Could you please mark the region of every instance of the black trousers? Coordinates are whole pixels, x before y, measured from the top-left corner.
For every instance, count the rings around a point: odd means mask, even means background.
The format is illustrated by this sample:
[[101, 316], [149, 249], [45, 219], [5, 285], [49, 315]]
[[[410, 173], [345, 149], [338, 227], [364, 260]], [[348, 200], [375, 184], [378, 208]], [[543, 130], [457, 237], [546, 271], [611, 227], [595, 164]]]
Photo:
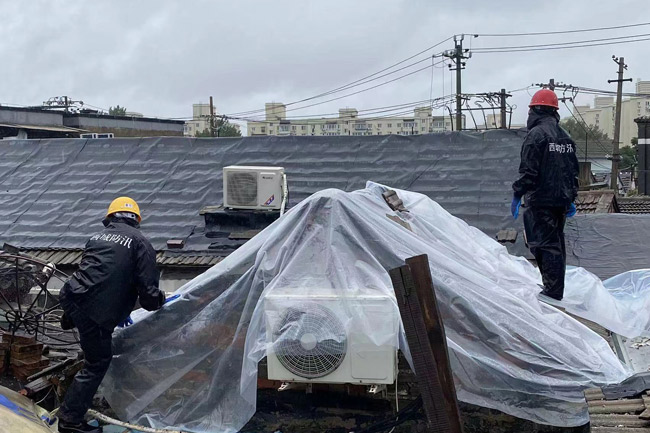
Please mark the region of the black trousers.
[[563, 298], [566, 263], [566, 253], [564, 231], [567, 209], [563, 207], [528, 207], [524, 214], [524, 223], [526, 238], [530, 251], [534, 256], [541, 273], [546, 294], [557, 299]]
[[112, 330], [108, 330], [101, 327], [94, 322], [72, 302], [61, 298], [61, 305], [63, 309], [79, 331], [81, 347], [83, 351], [85, 360], [83, 369], [76, 375], [72, 384], [67, 391], [64, 401], [59, 411], [58, 415], [61, 419], [71, 423], [78, 423], [82, 422], [87, 411], [92, 404], [92, 400], [109, 367], [112, 357]]

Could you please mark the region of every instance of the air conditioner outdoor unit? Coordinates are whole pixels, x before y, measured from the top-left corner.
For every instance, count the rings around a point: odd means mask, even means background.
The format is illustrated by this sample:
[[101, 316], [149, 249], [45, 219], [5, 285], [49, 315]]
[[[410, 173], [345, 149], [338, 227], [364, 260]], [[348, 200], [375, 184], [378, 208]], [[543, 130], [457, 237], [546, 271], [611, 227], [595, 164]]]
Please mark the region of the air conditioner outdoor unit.
[[281, 208], [286, 192], [286, 180], [283, 167], [230, 166], [229, 166], [223, 168], [223, 194], [225, 207], [235, 209], [256, 209], [275, 210]]
[[397, 375], [396, 360], [399, 326], [399, 316], [394, 302], [389, 296], [363, 296], [346, 298], [334, 296], [272, 295], [265, 297], [265, 315], [267, 334], [267, 355], [268, 379], [286, 382], [353, 384], [393, 384]]

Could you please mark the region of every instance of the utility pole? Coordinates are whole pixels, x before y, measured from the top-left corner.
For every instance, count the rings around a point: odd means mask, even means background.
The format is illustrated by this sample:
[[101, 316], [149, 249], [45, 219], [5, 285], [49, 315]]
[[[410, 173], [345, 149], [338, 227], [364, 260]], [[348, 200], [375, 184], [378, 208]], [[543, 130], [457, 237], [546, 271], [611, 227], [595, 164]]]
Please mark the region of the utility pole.
[[617, 93], [616, 106], [615, 123], [613, 145], [611, 181], [611, 189], [613, 189], [616, 195], [618, 192], [618, 179], [619, 169], [618, 165], [620, 160], [619, 143], [620, 138], [622, 94], [623, 84], [624, 81], [632, 81], [632, 78], [623, 79], [624, 70], [626, 70], [627, 66], [624, 62], [624, 57], [617, 58], [616, 56], [612, 56], [613, 61], [618, 64], [618, 78], [615, 80], [608, 80], [608, 83], [617, 82]]
[[210, 136], [213, 137], [215, 136], [214, 119], [214, 114], [213, 97], [211, 96], [209, 97], [210, 113], [209, 118]]
[[[461, 71], [465, 68], [466, 64], [464, 60], [468, 59], [472, 56], [468, 49], [463, 49], [464, 34], [459, 35], [454, 35], [455, 49], [452, 51], [447, 51], [442, 54], [446, 57], [450, 58], [454, 61], [455, 67], [453, 68], [449, 65], [450, 70], [456, 71], [456, 130], [460, 132], [463, 128], [462, 123], [462, 92]], [[469, 55], [464, 54], [469, 53]]]
[[501, 89], [500, 96], [500, 128], [503, 129], [508, 129], [508, 126], [506, 125], [507, 115], [507, 107], [506, 100], [507, 98], [513, 96], [509, 94], [507, 94], [505, 89]]

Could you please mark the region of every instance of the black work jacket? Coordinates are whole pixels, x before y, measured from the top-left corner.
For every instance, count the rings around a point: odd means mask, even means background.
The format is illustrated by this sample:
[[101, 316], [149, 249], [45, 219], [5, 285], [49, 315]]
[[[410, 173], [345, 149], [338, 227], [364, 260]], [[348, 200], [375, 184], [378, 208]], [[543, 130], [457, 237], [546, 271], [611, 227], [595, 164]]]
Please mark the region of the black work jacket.
[[527, 121], [528, 132], [524, 140], [521, 151], [521, 161], [519, 169], [520, 178], [513, 183], [514, 196], [519, 197], [525, 196], [525, 202], [527, 206], [553, 207], [564, 207], [568, 208], [577, 196], [578, 188], [579, 165], [577, 160], [575, 143], [568, 134], [559, 125], [559, 116], [551, 114], [539, 114], [531, 112]]
[[165, 301], [165, 294], [159, 290], [159, 273], [156, 267], [156, 254], [150, 243], [141, 233], [136, 222], [121, 218], [104, 219], [105, 230], [93, 236], [87, 241], [79, 268], [61, 289], [61, 296], [72, 301], [95, 322], [106, 329], [112, 329], [127, 318], [133, 309], [138, 298], [142, 307], [150, 311], [159, 309]]

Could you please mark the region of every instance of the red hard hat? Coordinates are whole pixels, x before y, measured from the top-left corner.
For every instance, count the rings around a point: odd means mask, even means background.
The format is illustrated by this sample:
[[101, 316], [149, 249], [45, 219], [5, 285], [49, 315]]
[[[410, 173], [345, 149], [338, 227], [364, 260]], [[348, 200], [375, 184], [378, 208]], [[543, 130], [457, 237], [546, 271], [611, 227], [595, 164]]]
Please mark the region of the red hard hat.
[[558, 97], [552, 90], [548, 89], [541, 89], [534, 94], [528, 107], [539, 106], [547, 106], [559, 109], [558, 101]]

